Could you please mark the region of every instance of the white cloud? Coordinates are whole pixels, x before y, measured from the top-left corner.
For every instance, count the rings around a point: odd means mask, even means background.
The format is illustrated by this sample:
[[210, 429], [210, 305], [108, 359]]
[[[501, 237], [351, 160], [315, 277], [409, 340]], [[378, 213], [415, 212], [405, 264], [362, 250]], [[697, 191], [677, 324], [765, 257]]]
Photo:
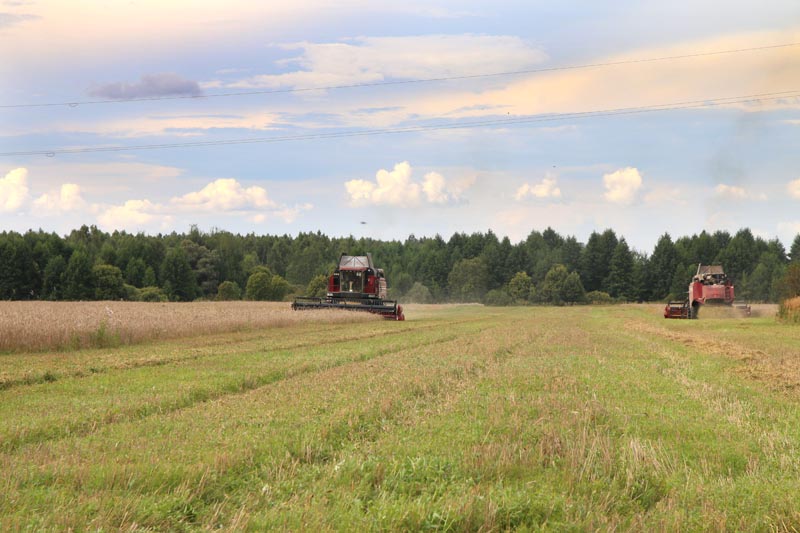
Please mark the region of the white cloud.
[[402, 162], [396, 164], [391, 172], [381, 168], [376, 174], [376, 181], [372, 182], [364, 180], [352, 180], [345, 183], [345, 187], [350, 197], [351, 205], [358, 206], [373, 204], [378, 205], [410, 206], [419, 204], [420, 198], [420, 185], [411, 181], [412, 168], [408, 162]]
[[381, 169], [376, 173], [376, 178], [374, 182], [360, 179], [350, 180], [344, 184], [352, 206], [381, 205], [389, 205], [403, 207], [419, 206], [424, 199], [427, 203], [440, 205], [458, 202], [461, 198], [464, 191], [474, 183], [474, 178], [457, 181], [453, 180], [449, 181], [437, 172], [431, 172], [425, 175], [421, 183], [412, 180], [413, 169], [408, 162], [396, 163], [392, 171]]
[[310, 203], [299, 204], [292, 207], [277, 204], [269, 198], [266, 189], [256, 186], [245, 188], [236, 179], [217, 179], [199, 190], [171, 198], [167, 203], [153, 202], [149, 200], [129, 200], [120, 205], [92, 205], [93, 210], [98, 213], [97, 219], [100, 226], [106, 229], [125, 229], [138, 231], [146, 228], [153, 229], [166, 229], [174, 222], [176, 217], [187, 214], [220, 216], [227, 214], [242, 216], [246, 215], [246, 219], [254, 223], [261, 223], [271, 218], [282, 220], [287, 223], [291, 223], [303, 212], [314, 208]]
[[742, 187], [723, 184], [719, 184], [715, 187], [714, 192], [715, 196], [730, 200], [740, 200], [755, 199], [763, 201], [767, 199], [766, 195], [763, 193], [754, 194]]
[[557, 184], [557, 179], [550, 177], [546, 177], [536, 184], [530, 184], [526, 183], [519, 187], [515, 195], [515, 199], [519, 201], [528, 197], [543, 198], [561, 198], [561, 191]]
[[86, 203], [81, 195], [80, 188], [77, 184], [69, 183], [61, 184], [60, 190], [46, 193], [37, 198], [33, 203], [35, 209], [42, 214], [58, 214], [64, 212], [77, 210], [85, 207]]
[[603, 176], [603, 182], [606, 189], [604, 196], [609, 202], [625, 205], [632, 203], [642, 185], [642, 178], [637, 168], [627, 167]]
[[390, 37], [359, 37], [346, 42], [324, 43], [303, 42], [281, 45], [286, 50], [302, 50], [301, 55], [279, 62], [280, 67], [293, 66], [298, 70], [281, 74], [254, 76], [229, 85], [233, 87], [252, 88], [289, 86], [300, 88], [308, 88], [383, 81], [387, 79], [408, 79], [453, 76], [519, 70], [541, 63], [547, 55], [515, 36], [465, 35], [433, 35]]
[[166, 228], [172, 220], [172, 216], [162, 214], [163, 206], [146, 200], [128, 200], [124, 204], [112, 206], [106, 208], [96, 207], [101, 210], [97, 218], [99, 225], [106, 229], [126, 229], [136, 231], [154, 225]]
[[189, 211], [227, 211], [261, 209], [275, 207], [275, 203], [269, 198], [266, 189], [256, 186], [245, 188], [235, 179], [229, 178], [227, 179], [218, 179], [210, 183], [199, 191], [189, 193], [179, 197], [172, 198], [170, 203], [179, 208]]
[[677, 187], [662, 186], [660, 187], [656, 187], [649, 191], [644, 197], [644, 202], [649, 205], [655, 206], [659, 206], [667, 204], [687, 206], [687, 201], [683, 194], [683, 191]]
[[748, 198], [748, 194], [744, 188], [736, 186], [731, 186], [724, 184], [719, 184], [714, 188], [715, 195], [726, 198], [733, 199], [744, 199]]
[[12, 212], [18, 210], [27, 201], [28, 197], [27, 174], [28, 172], [26, 168], [17, 168], [7, 173], [4, 178], [0, 178], [0, 212]]
[[290, 208], [288, 207], [278, 210], [273, 213], [274, 216], [280, 219], [287, 224], [294, 222], [301, 213], [313, 209], [313, 205], [309, 203], [304, 203]]
[[796, 199], [800, 199], [800, 178], [792, 181], [787, 184], [787, 190], [790, 196]]
[[777, 224], [779, 232], [785, 235], [789, 239], [793, 239], [796, 235], [800, 234], [800, 221], [795, 221], [791, 222], [782, 222]]

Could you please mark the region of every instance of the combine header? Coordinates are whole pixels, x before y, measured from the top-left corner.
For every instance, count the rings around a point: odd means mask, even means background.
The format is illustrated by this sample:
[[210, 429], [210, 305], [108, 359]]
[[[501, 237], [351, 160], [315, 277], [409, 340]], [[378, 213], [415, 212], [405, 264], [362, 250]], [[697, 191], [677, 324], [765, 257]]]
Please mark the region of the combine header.
[[337, 309], [357, 311], [364, 311], [380, 315], [387, 319], [396, 320], [404, 320], [403, 307], [393, 300], [387, 300], [387, 287], [384, 271], [374, 267], [370, 253], [365, 256], [350, 256], [345, 254], [341, 255], [338, 266], [328, 280], [327, 296], [323, 298], [313, 297], [296, 297], [292, 305], [292, 310], [325, 309]]
[[742, 310], [747, 317], [751, 310], [749, 305], [735, 302], [734, 291], [734, 286], [728, 278], [720, 265], [705, 266], [700, 264], [697, 271], [689, 285], [688, 296], [686, 300], [669, 302], [664, 309], [664, 318], [693, 319], [698, 318], [700, 306], [705, 304], [712, 305], [723, 305]]

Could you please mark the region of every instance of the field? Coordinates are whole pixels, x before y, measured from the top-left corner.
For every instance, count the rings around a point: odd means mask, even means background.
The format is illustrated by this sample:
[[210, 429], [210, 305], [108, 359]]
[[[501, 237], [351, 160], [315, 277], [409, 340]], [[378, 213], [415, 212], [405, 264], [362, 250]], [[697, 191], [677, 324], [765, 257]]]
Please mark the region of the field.
[[[708, 315], [697, 321], [663, 320], [658, 306], [487, 308], [479, 306], [407, 306], [405, 322], [299, 314], [281, 318], [282, 307], [263, 308], [255, 315], [277, 314], [273, 322], [246, 321], [220, 329], [183, 323], [205, 312], [225, 316], [245, 310], [222, 302], [201, 313], [201, 307], [141, 307], [116, 325], [106, 320], [100, 342], [95, 336], [103, 320], [86, 327], [88, 341], [70, 341], [69, 328], [50, 333], [45, 324], [24, 334], [0, 324], [7, 342], [0, 357], [0, 530], [426, 530], [757, 530], [798, 531], [800, 522], [800, 328], [775, 320], [775, 308], [761, 308], [750, 319]], [[153, 309], [166, 331], [136, 336], [116, 333]], [[7, 321], [16, 304], [3, 303], [1, 321]], [[34, 317], [45, 309], [23, 308]], [[38, 344], [37, 331], [52, 340]], [[185, 324], [172, 333], [166, 324]]]

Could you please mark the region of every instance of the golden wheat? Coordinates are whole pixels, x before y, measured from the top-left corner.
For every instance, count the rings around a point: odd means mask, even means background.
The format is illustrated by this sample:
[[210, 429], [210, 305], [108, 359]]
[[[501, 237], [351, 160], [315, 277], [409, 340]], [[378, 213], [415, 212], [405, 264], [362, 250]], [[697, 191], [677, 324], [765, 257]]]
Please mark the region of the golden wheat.
[[367, 313], [347, 313], [339, 311], [292, 311], [288, 302], [203, 302], [181, 303], [107, 302], [14, 302], [0, 301], [0, 351], [23, 351], [56, 350], [138, 343], [147, 341], [261, 328], [272, 328], [307, 322], [342, 323], [379, 319]]

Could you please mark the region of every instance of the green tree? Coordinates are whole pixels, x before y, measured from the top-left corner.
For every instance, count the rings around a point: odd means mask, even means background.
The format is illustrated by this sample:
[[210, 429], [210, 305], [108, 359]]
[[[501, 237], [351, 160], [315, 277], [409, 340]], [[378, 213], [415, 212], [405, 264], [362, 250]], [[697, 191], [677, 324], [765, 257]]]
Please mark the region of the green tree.
[[[127, 283], [136, 287], [140, 287], [144, 286], [144, 278], [148, 267], [141, 257], [134, 257], [129, 260], [125, 269], [125, 280]], [[154, 285], [155, 281], [156, 280], [152, 280]]]
[[564, 284], [569, 274], [564, 265], [559, 264], [554, 266], [549, 270], [544, 279], [537, 292], [538, 299], [543, 302], [556, 305], [560, 305], [564, 304], [563, 295]]
[[722, 249], [718, 255], [717, 260], [723, 267], [727, 276], [737, 282], [745, 274], [751, 273], [755, 267], [759, 257], [759, 253], [756, 241], [749, 229], [743, 229], [738, 231], [725, 248]]
[[328, 277], [322, 274], [320, 274], [311, 279], [306, 289], [305, 295], [311, 297], [324, 297], [327, 295], [328, 287]]
[[763, 263], [759, 263], [747, 279], [746, 291], [743, 295], [749, 300], [764, 302], [769, 300], [770, 296], [772, 279], [770, 268]]
[[36, 296], [38, 285], [37, 280], [39, 276], [38, 266], [33, 260], [33, 254], [20, 234], [12, 232], [0, 234], [0, 299], [29, 299]]
[[783, 281], [783, 298], [792, 298], [800, 295], [800, 262], [792, 261], [786, 269]]
[[121, 271], [118, 267], [111, 265], [100, 263], [94, 266], [92, 270], [92, 275], [95, 286], [95, 299], [100, 300], [117, 300], [125, 297], [125, 293], [123, 276]]
[[164, 302], [168, 301], [168, 297], [161, 288], [154, 286], [146, 286], [140, 289], [139, 296], [139, 300], [143, 302]]
[[93, 298], [94, 294], [94, 286], [92, 276], [92, 264], [88, 253], [82, 249], [77, 249], [72, 254], [68, 262], [64, 276], [64, 297], [69, 300], [89, 300]]
[[792, 262], [800, 262], [800, 234], [797, 234], [793, 241], [792, 246], [791, 244], [790, 250], [789, 257]]
[[44, 273], [43, 284], [42, 297], [49, 300], [61, 300], [64, 296], [64, 279], [67, 263], [61, 255], [55, 255], [47, 262]]
[[476, 257], [471, 259], [463, 259], [456, 263], [448, 276], [448, 287], [452, 298], [457, 301], [466, 302], [480, 302], [487, 290], [488, 282], [488, 269], [484, 259], [481, 257]]
[[601, 235], [594, 231], [591, 235], [582, 253], [580, 274], [587, 291], [602, 290], [609, 292], [603, 283], [608, 279], [610, 271], [611, 260], [618, 243], [617, 237], [613, 230], [607, 229]]
[[648, 293], [645, 299], [654, 300], [662, 300], [666, 299], [670, 292], [673, 277], [677, 269], [677, 265], [678, 261], [675, 247], [669, 234], [666, 233], [661, 236], [647, 265], [647, 285]]
[[561, 290], [561, 298], [564, 302], [572, 304], [577, 303], [584, 303], [586, 300], [586, 293], [580, 278], [580, 276], [576, 271], [568, 274], [563, 283]]
[[148, 287], [157, 286], [157, 280], [156, 276], [155, 271], [152, 267], [148, 266], [145, 271], [144, 275], [142, 279], [142, 287]]
[[433, 302], [433, 299], [430, 290], [426, 286], [419, 282], [415, 282], [405, 295], [405, 300], [409, 302], [425, 304]]
[[237, 283], [233, 281], [226, 280], [219, 284], [216, 299], [218, 301], [222, 301], [241, 300], [241, 289]]
[[693, 265], [687, 267], [680, 263], [678, 263], [673, 274], [669, 297], [672, 300], [683, 300], [688, 297], [688, 287], [696, 271], [696, 267]]
[[193, 301], [197, 290], [195, 277], [187, 258], [186, 253], [182, 247], [174, 247], [168, 250], [161, 266], [161, 278], [164, 290], [170, 301]]
[[288, 282], [280, 276], [264, 270], [259, 270], [250, 275], [248, 279], [245, 291], [247, 299], [259, 301], [281, 301], [289, 292], [291, 288]]
[[492, 289], [485, 294], [483, 301], [484, 305], [491, 306], [508, 306], [514, 303], [511, 297], [505, 289]]
[[528, 302], [531, 296], [531, 290], [533, 287], [533, 282], [531, 277], [524, 271], [522, 272], [517, 272], [508, 283], [508, 293], [514, 303], [524, 303]]
[[636, 288], [634, 284], [634, 258], [624, 238], [621, 238], [617, 244], [611, 257], [608, 279], [602, 284], [607, 288], [610, 296], [628, 301], [636, 300]]

